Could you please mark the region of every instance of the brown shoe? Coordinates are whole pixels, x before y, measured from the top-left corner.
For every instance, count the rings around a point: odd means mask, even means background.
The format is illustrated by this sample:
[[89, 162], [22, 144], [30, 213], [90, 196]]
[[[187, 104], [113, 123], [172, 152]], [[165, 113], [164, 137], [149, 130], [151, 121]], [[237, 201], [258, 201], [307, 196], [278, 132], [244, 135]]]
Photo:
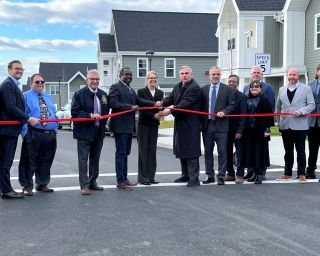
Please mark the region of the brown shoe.
[[43, 192], [48, 193], [54, 192], [54, 189], [48, 187], [48, 186], [44, 186], [46, 187], [40, 188], [35, 189], [39, 192]]
[[307, 181], [306, 177], [304, 176], [306, 175], [299, 175], [299, 182], [302, 183], [306, 183]]
[[282, 177], [277, 178], [278, 181], [287, 181], [292, 180], [292, 176], [284, 175], [280, 176]]
[[33, 196], [32, 188], [24, 188], [22, 189], [24, 196]]
[[232, 176], [226, 175], [224, 178], [225, 181], [235, 181], [235, 176]]
[[243, 176], [237, 176], [235, 182], [237, 184], [242, 184], [244, 181]]
[[83, 187], [80, 192], [82, 196], [83, 195], [90, 195], [91, 193], [90, 194], [90, 189], [87, 187]]
[[117, 184], [117, 187], [119, 190], [130, 191], [133, 189], [131, 188], [127, 185], [124, 183], [119, 183], [121, 184]]
[[130, 186], [137, 186], [137, 183], [132, 183], [131, 181], [127, 180], [128, 181], [124, 182], [125, 185]]
[[105, 189], [103, 187], [96, 185], [92, 186], [89, 186], [89, 189], [92, 190], [98, 191], [102, 191]]

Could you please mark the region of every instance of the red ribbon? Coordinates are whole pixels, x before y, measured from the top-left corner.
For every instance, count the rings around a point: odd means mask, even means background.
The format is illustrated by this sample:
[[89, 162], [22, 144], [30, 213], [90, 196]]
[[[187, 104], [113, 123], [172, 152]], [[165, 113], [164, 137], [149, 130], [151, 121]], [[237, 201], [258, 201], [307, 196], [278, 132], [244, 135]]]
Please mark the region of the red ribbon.
[[[224, 116], [229, 117], [257, 117], [278, 116], [287, 116], [294, 115], [291, 113], [261, 113], [259, 114], [229, 114]], [[64, 121], [80, 122], [95, 121], [95, 119], [89, 118], [64, 118], [62, 119], [55, 119], [39, 120], [40, 123], [44, 122], [48, 123], [49, 122], [66, 122]], [[206, 115], [217, 116], [217, 114], [215, 113], [211, 113], [205, 112], [186, 109], [171, 107], [166, 108], [168, 109], [181, 112], [182, 112], [200, 115]], [[100, 117], [100, 120], [106, 119], [110, 117], [113, 117], [129, 113], [135, 111], [133, 110], [127, 110], [119, 112], [105, 115], [104, 115]], [[19, 124], [23, 123], [20, 121], [13, 121], [9, 120], [11, 121], [0, 121], [0, 125], [13, 125]], [[159, 109], [158, 107], [142, 107], [138, 109], [140, 110], [144, 110]], [[320, 116], [320, 113], [315, 113], [311, 114], [306, 114], [302, 116], [316, 116], [314, 117]]]

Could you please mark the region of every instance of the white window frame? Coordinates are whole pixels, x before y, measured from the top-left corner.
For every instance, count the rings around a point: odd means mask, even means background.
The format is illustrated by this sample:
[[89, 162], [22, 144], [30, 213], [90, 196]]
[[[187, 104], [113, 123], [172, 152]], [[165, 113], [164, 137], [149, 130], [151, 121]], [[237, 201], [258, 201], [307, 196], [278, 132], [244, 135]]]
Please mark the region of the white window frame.
[[[146, 74], [148, 73], [149, 69], [148, 58], [137, 58], [137, 78], [144, 78], [147, 76], [140, 76], [139, 73], [141, 72], [138, 72], [142, 69], [145, 69], [146, 70]], [[140, 60], [144, 60], [146, 63], [146, 67], [144, 68], [139, 68], [139, 62]]]
[[[164, 61], [164, 77], [167, 78], [176, 78], [176, 58], [165, 58]], [[174, 66], [173, 64], [173, 68], [168, 68], [167, 67], [167, 61], [170, 61], [168, 60], [173, 60]], [[173, 75], [172, 77], [168, 77], [167, 75], [167, 71], [168, 69], [172, 70], [173, 69]]]
[[[50, 84], [50, 95], [59, 95], [60, 93], [60, 91], [59, 84]], [[54, 92], [52, 88], [54, 88], [54, 87], [58, 88], [58, 90], [54, 90]], [[61, 87], [61, 84], [60, 85]], [[52, 93], [53, 92], [55, 93]]]
[[[318, 37], [318, 34], [320, 34], [320, 28], [318, 32], [317, 30], [317, 26], [318, 28], [317, 24], [318, 18], [319, 20], [319, 24], [320, 22], [320, 13], [316, 13], [318, 14], [315, 14], [314, 30], [314, 48], [315, 50], [319, 50], [320, 48], [320, 42], [317, 41]], [[318, 46], [319, 43], [319, 48]]]

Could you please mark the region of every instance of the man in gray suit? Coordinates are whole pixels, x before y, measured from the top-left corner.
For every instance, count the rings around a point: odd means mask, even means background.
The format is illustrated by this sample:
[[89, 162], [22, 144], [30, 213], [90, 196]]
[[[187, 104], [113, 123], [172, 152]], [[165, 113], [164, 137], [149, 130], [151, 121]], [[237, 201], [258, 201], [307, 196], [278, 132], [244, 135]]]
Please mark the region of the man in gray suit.
[[201, 111], [207, 112], [216, 113], [216, 116], [208, 115], [202, 115], [202, 133], [205, 152], [205, 167], [207, 176], [207, 179], [203, 181], [203, 184], [207, 184], [215, 182], [214, 175], [214, 169], [213, 152], [215, 143], [217, 144], [218, 156], [218, 185], [224, 185], [224, 179], [227, 168], [227, 145], [229, 126], [229, 119], [224, 115], [230, 114], [234, 108], [234, 90], [227, 85], [220, 82], [221, 70], [217, 65], [210, 68], [209, 74], [210, 84], [206, 85], [201, 88]]
[[309, 124], [308, 117], [304, 114], [309, 114], [314, 110], [315, 106], [314, 98], [310, 87], [303, 84], [299, 83], [299, 72], [295, 67], [288, 70], [288, 84], [280, 88], [279, 91], [276, 107], [277, 113], [288, 113], [292, 115], [281, 115], [278, 121], [285, 151], [284, 161], [285, 159], [285, 167], [284, 174], [277, 180], [290, 180], [292, 177], [292, 170], [294, 159], [294, 147], [296, 147], [298, 168], [297, 173], [300, 182], [306, 182], [305, 171], [306, 165], [305, 142], [307, 132], [309, 128]]
[[[316, 116], [318, 117], [309, 117], [309, 124], [308, 139], [309, 151], [308, 166], [306, 172], [306, 178], [309, 179], [316, 179], [316, 176], [315, 171], [317, 168], [317, 162], [320, 143], [320, 116]], [[311, 113], [319, 113], [320, 111], [320, 65], [318, 65], [316, 69], [316, 71], [315, 80], [314, 80], [308, 84], [310, 85], [314, 98], [315, 102], [315, 110]]]

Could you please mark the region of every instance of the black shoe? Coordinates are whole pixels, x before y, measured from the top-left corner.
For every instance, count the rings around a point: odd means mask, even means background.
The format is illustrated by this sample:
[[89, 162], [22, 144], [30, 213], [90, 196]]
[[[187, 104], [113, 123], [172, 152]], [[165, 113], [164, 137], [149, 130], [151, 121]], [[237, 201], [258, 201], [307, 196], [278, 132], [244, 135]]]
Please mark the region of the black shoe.
[[174, 183], [186, 183], [190, 181], [190, 178], [183, 176], [181, 176], [181, 177], [175, 180], [174, 179]]
[[88, 189], [98, 191], [102, 191], [105, 189], [103, 187], [96, 185], [92, 185], [88, 187], [90, 188]]
[[306, 178], [309, 179], [316, 179], [316, 175], [314, 171], [312, 172], [308, 172], [307, 170], [306, 174]]
[[142, 185], [151, 185], [151, 183], [149, 182], [141, 182]]
[[264, 175], [262, 175], [263, 178], [262, 179], [263, 181], [267, 180], [266, 176]]
[[262, 184], [263, 176], [264, 175], [257, 175], [255, 180], [254, 183], [255, 184]]
[[256, 179], [256, 175], [253, 175], [251, 178], [247, 179], [247, 182], [254, 182]]
[[214, 177], [209, 178], [209, 176], [206, 180], [202, 181], [202, 184], [208, 184], [216, 182], [215, 181]]
[[200, 182], [199, 181], [195, 182], [196, 181], [192, 182], [190, 180], [187, 184], [187, 187], [193, 187], [200, 186]]
[[22, 193], [19, 193], [14, 191], [10, 191], [12, 192], [4, 193], [3, 193], [1, 197], [3, 198], [1, 199], [23, 199], [24, 197], [23, 191]]
[[225, 183], [224, 178], [218, 178], [217, 185], [224, 185]]
[[153, 184], [159, 184], [161, 182], [155, 181], [151, 181], [148, 183]]
[[249, 170], [245, 176], [243, 176], [243, 179], [248, 179], [253, 177], [254, 175], [254, 173], [250, 171]]

